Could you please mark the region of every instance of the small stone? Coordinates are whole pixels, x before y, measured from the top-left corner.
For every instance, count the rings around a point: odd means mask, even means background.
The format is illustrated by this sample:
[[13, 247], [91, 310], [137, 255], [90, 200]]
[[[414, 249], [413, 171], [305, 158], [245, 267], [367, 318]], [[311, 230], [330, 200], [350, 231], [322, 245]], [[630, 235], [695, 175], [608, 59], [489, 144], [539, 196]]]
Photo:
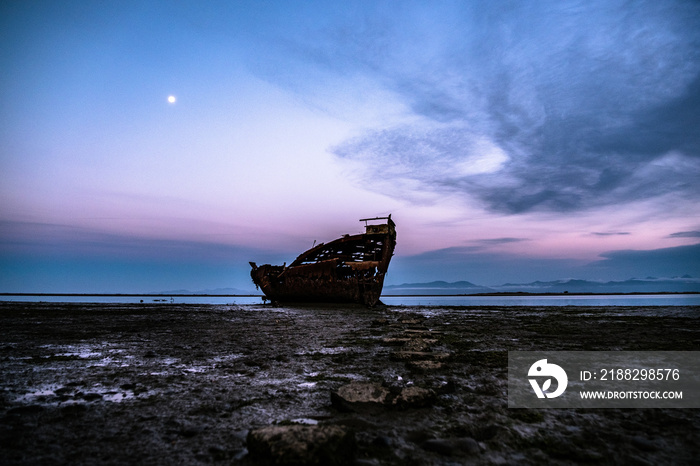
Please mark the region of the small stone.
[[436, 370], [441, 369], [444, 365], [442, 362], [429, 360], [421, 360], [417, 361], [409, 361], [407, 364], [408, 368], [414, 371], [419, 372], [424, 372]]
[[342, 427], [334, 425], [291, 425], [287, 426], [270, 426], [251, 430], [247, 437], [247, 446], [252, 459], [259, 461], [265, 461], [275, 464], [314, 465], [343, 465], [352, 464], [356, 447], [354, 434]]
[[331, 402], [337, 408], [344, 411], [355, 411], [353, 412], [372, 410], [382, 407], [386, 402], [390, 394], [388, 389], [377, 383], [367, 383], [355, 382], [340, 387], [337, 391], [331, 392]]
[[403, 388], [398, 396], [393, 400], [392, 404], [397, 407], [402, 409], [413, 408], [418, 408], [428, 406], [432, 404], [435, 398], [435, 391], [415, 386], [413, 386]]
[[391, 359], [398, 361], [411, 361], [431, 359], [432, 360], [443, 360], [447, 359], [450, 355], [449, 353], [433, 352], [409, 351], [397, 351], [391, 354]]
[[444, 334], [444, 332], [440, 331], [436, 331], [425, 329], [405, 329], [404, 332], [406, 334], [421, 335], [432, 336], [436, 336]]
[[386, 337], [382, 339], [382, 345], [385, 346], [403, 346], [412, 340], [408, 338]]
[[431, 339], [415, 338], [417, 339], [410, 339], [405, 345], [406, 350], [408, 351], [427, 352], [431, 351], [431, 347], [437, 340]]

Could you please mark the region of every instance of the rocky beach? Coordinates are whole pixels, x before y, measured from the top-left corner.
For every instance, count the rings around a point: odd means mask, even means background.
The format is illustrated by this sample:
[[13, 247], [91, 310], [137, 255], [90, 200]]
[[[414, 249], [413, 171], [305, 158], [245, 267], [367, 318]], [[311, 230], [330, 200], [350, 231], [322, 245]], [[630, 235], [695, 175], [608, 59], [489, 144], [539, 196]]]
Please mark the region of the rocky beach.
[[700, 351], [700, 308], [684, 308], [682, 312], [604, 307], [379, 307], [372, 309], [347, 306], [281, 307], [266, 305], [99, 304], [1, 302], [0, 311], [0, 463], [11, 465], [46, 464], [286, 464], [428, 465], [469, 464], [695, 464], [700, 455], [700, 409], [514, 409], [507, 406], [507, 351], [563, 350]]

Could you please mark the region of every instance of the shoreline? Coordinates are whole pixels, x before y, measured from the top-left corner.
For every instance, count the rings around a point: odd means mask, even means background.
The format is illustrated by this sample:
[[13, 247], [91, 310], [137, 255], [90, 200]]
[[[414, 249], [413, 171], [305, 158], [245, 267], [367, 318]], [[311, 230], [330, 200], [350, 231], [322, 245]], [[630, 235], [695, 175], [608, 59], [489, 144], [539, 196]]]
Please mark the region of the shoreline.
[[[700, 291], [691, 291], [675, 292], [669, 291], [667, 292], [612, 292], [608, 293], [590, 292], [563, 292], [559, 293], [549, 292], [504, 292], [461, 294], [382, 294], [381, 297], [440, 297], [501, 296], [560, 296], [564, 297], [569, 296], [632, 296], [639, 295], [643, 296], [666, 295], [693, 295], [700, 294]], [[145, 293], [141, 294], [137, 293], [13, 293], [6, 292], [0, 293], [0, 297], [5, 296], [31, 296], [38, 297], [45, 296], [68, 297], [225, 297], [229, 297], [233, 298], [240, 297], [264, 297], [263, 294], [188, 294], [181, 293], [179, 294]]]

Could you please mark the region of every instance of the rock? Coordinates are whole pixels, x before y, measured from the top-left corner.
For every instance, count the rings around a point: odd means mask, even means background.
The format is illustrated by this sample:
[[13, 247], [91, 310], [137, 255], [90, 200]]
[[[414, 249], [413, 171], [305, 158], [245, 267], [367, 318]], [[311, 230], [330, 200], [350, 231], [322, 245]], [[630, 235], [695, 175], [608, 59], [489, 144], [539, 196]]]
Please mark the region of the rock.
[[391, 354], [391, 359], [397, 361], [406, 361], [427, 360], [425, 359], [434, 360], [444, 360], [450, 357], [449, 353], [436, 352], [408, 351], [396, 351]]
[[428, 406], [432, 404], [435, 398], [435, 391], [415, 386], [413, 386], [403, 388], [398, 396], [392, 401], [392, 405], [402, 409], [413, 408], [418, 408]]
[[446, 456], [465, 455], [472, 455], [478, 453], [480, 450], [477, 440], [467, 437], [461, 438], [440, 438], [427, 440], [422, 445], [424, 449], [438, 453]]
[[425, 329], [406, 329], [405, 331], [404, 329], [404, 334], [412, 334], [418, 336], [427, 336], [429, 337], [442, 335], [445, 333], [441, 331], [436, 331]]
[[405, 349], [408, 351], [427, 352], [431, 351], [431, 346], [438, 340], [430, 339], [417, 338], [411, 339], [405, 344]]
[[386, 337], [381, 340], [383, 346], [403, 346], [412, 340], [408, 338]]
[[351, 383], [341, 387], [336, 391], [331, 393], [332, 404], [337, 408], [344, 411], [361, 412], [374, 412], [388, 408], [396, 408], [400, 409], [419, 408], [431, 405], [435, 401], [436, 394], [433, 390], [414, 386], [396, 388], [391, 391], [387, 388], [377, 383]]
[[424, 372], [436, 370], [441, 369], [444, 365], [442, 362], [430, 360], [419, 360], [417, 361], [409, 361], [407, 364], [408, 368], [416, 372]]
[[290, 425], [288, 426], [270, 426], [251, 430], [247, 437], [247, 445], [249, 453], [252, 459], [275, 464], [302, 465], [343, 465], [352, 464], [356, 448], [354, 434], [350, 431], [335, 425]]
[[338, 409], [345, 411], [352, 411], [356, 412], [361, 411], [374, 410], [383, 406], [386, 402], [390, 394], [388, 389], [377, 383], [365, 383], [355, 382], [340, 387], [337, 391], [331, 392], [331, 403]]

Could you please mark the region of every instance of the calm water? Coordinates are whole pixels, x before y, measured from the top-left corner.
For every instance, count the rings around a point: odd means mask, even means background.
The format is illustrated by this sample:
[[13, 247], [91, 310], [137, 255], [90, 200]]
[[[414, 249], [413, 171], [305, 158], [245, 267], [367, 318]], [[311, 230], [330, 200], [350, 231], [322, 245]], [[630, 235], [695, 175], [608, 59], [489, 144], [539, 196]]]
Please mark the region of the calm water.
[[594, 296], [448, 296], [396, 297], [382, 297], [382, 302], [388, 305], [412, 305], [453, 306], [638, 306], [642, 307], [651, 306], [700, 306], [700, 293], [691, 295], [616, 295]]
[[[655, 306], [700, 306], [700, 293], [689, 295], [617, 295], [595, 296], [422, 296], [382, 297], [382, 302], [388, 305], [402, 306], [638, 306], [642, 307]], [[159, 303], [202, 304], [231, 304], [246, 305], [263, 303], [261, 297], [250, 297], [228, 296], [223, 297], [211, 296], [174, 297], [166, 296], [159, 297], [147, 296], [46, 296], [0, 296], [0, 301], [106, 303]]]

